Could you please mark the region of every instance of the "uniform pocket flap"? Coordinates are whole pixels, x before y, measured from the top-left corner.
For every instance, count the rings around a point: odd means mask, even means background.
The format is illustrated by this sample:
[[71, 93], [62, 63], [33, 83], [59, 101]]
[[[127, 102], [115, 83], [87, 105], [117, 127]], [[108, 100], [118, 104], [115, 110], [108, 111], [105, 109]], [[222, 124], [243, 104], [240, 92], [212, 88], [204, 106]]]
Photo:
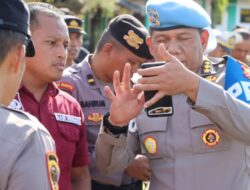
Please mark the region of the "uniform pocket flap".
[[70, 124], [61, 122], [58, 122], [58, 128], [63, 137], [65, 138], [69, 141], [73, 141], [74, 142], [79, 140], [80, 138], [80, 128], [75, 126], [75, 125]]
[[144, 113], [137, 117], [136, 121], [138, 129], [139, 134], [143, 134], [153, 132], [151, 131], [155, 132], [166, 131], [167, 129], [167, 117], [148, 117], [146, 114], [146, 112], [142, 112]]
[[199, 113], [192, 110], [190, 110], [190, 127], [193, 128], [200, 126], [210, 125], [213, 124], [205, 115]]

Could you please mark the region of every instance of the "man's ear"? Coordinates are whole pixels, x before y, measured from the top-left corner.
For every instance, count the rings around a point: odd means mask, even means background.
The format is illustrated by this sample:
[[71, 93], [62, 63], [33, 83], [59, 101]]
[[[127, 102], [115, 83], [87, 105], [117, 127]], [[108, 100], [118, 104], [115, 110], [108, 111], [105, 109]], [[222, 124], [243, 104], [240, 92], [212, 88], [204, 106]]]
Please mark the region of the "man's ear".
[[206, 30], [202, 30], [201, 35], [201, 41], [203, 49], [205, 50], [207, 46], [209, 37], [209, 32]]
[[102, 48], [101, 52], [107, 56], [109, 56], [111, 53], [114, 47], [115, 46], [111, 43], [106, 43]]
[[20, 67], [24, 60], [25, 54], [25, 46], [21, 44], [19, 44], [12, 48], [12, 50], [10, 52], [10, 56], [9, 60], [10, 58], [9, 67], [10, 71], [15, 73], [19, 72]]
[[147, 37], [146, 39], [146, 43], [148, 47], [151, 54], [151, 55], [155, 55], [155, 53], [154, 53], [156, 50], [154, 48], [151, 37]]

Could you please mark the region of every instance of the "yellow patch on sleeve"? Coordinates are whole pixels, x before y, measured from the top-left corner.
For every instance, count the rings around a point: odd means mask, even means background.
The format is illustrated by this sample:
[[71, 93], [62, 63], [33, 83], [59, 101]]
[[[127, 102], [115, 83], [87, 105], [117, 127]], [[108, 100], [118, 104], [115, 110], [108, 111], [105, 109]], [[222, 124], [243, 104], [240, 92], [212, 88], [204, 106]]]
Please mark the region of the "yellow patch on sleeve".
[[46, 154], [46, 158], [47, 168], [48, 176], [50, 184], [51, 189], [54, 190], [59, 190], [59, 184], [58, 186], [60, 171], [58, 163], [58, 159], [56, 153], [54, 152], [49, 152], [47, 153]]

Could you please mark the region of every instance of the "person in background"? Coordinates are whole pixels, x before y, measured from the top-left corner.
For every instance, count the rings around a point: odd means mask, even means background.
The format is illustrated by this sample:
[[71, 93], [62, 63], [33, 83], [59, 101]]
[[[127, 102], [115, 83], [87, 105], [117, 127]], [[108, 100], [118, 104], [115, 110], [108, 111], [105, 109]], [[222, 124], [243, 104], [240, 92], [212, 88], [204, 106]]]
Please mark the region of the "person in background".
[[25, 68], [25, 55], [32, 58], [35, 54], [35, 50], [31, 38], [29, 28], [29, 21], [30, 15], [26, 4], [20, 0], [13, 0], [9, 1], [0, 1], [0, 39], [1, 43], [0, 50], [0, 109], [0, 141], [1, 145], [0, 154], [0, 190], [25, 190], [29, 189], [44, 190], [58, 189], [59, 170], [58, 163], [58, 159], [55, 152], [55, 146], [54, 141], [49, 133], [43, 125], [34, 117], [27, 113], [11, 109], [7, 107], [15, 96], [20, 84]]
[[150, 176], [150, 170], [147, 158], [142, 155], [137, 155], [124, 170], [113, 175], [105, 175], [98, 171], [96, 167], [95, 148], [95, 144], [102, 118], [104, 113], [108, 111], [110, 107], [110, 103], [104, 95], [103, 90], [105, 85], [109, 85], [112, 89], [112, 77], [115, 70], [121, 71], [121, 73], [126, 62], [130, 63], [132, 68], [132, 73], [136, 72], [141, 63], [146, 62], [152, 58], [146, 43], [146, 37], [149, 35], [148, 32], [141, 22], [134, 17], [129, 15], [119, 15], [111, 20], [100, 38], [94, 53], [87, 56], [83, 62], [73, 67], [66, 69], [63, 73], [63, 77], [57, 84], [61, 89], [66, 91], [78, 100], [83, 109], [86, 120], [87, 131], [87, 135], [89, 146], [89, 152], [91, 156], [91, 162], [90, 169], [92, 181], [92, 190], [123, 190], [127, 189], [132, 190], [142, 190], [141, 180], [149, 180]]
[[44, 3], [29, 3], [28, 6], [30, 13], [30, 25], [31, 35], [34, 41], [34, 45], [36, 49], [36, 56], [26, 59], [27, 67], [22, 81], [22, 85], [16, 98], [20, 108], [28, 112], [37, 117], [40, 122], [46, 127], [54, 139], [56, 146], [56, 150], [59, 160], [60, 172], [59, 187], [60, 190], [90, 190], [90, 178], [88, 168], [89, 161], [88, 156], [85, 123], [81, 107], [75, 99], [66, 93], [57, 88], [54, 82], [60, 79], [66, 64], [67, 51], [69, 44], [69, 36], [67, 27], [63, 17], [59, 11], [54, 6]]
[[70, 42], [68, 50], [68, 54], [66, 63], [66, 67], [76, 64], [82, 61], [89, 53], [89, 52], [86, 48], [82, 47], [83, 43], [83, 36], [87, 34], [86, 33], [83, 29], [83, 21], [79, 18], [75, 16], [69, 15], [65, 15], [64, 18], [68, 28], [70, 40]]
[[248, 65], [250, 65], [250, 60], [248, 54], [249, 56], [250, 50], [250, 34], [249, 30], [248, 30], [244, 28], [240, 28], [233, 30], [242, 37], [242, 41], [239, 42], [235, 44], [232, 54], [232, 58], [233, 57], [244, 63]]
[[235, 32], [230, 32], [226, 31], [228, 32], [222, 32], [218, 35], [216, 37], [217, 43], [217, 47], [213, 51], [208, 54], [208, 56], [212, 57], [216, 57], [220, 58], [227, 55], [232, 55], [232, 52], [236, 43], [238, 43], [242, 41], [242, 36]]
[[[221, 63], [212, 63], [203, 56], [209, 42], [209, 33], [207, 29], [212, 24], [209, 16], [199, 4], [192, 0], [148, 0], [146, 6], [147, 14], [150, 25], [150, 37], [146, 40], [150, 50], [156, 61], [165, 61], [162, 66], [137, 70], [141, 77], [136, 85], [131, 88], [130, 79], [130, 64], [126, 64], [122, 80], [118, 71], [114, 73], [114, 94], [108, 86], [103, 90], [111, 102], [109, 113], [104, 114], [101, 128], [96, 143], [96, 162], [99, 169], [107, 173], [124, 170], [139, 151], [148, 157], [151, 169], [150, 190], [205, 190], [216, 189], [247, 190], [249, 186], [249, 164], [250, 159], [248, 145], [250, 145], [250, 128], [248, 124], [249, 106], [233, 97], [216, 85], [211, 84], [211, 81], [222, 85], [224, 71], [223, 67], [228, 66], [228, 62], [234, 62], [241, 70], [241, 65], [231, 57], [226, 57], [227, 64], [222, 64], [222, 68], [216, 66]], [[150, 106], [166, 95], [172, 96], [173, 109], [170, 117], [161, 117], [161, 114], [166, 114], [172, 111], [167, 106], [160, 110], [154, 118], [148, 117], [143, 108], [150, 110]], [[155, 95], [145, 103], [143, 91], [156, 91]], [[250, 82], [246, 75], [244, 82]]]

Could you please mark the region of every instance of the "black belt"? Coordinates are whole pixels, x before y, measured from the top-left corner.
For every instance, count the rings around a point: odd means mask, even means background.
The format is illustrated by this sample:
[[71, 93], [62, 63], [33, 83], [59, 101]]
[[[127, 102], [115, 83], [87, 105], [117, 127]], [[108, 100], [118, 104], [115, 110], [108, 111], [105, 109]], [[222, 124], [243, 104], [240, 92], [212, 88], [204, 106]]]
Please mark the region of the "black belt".
[[141, 181], [137, 181], [130, 184], [126, 184], [119, 186], [110, 185], [98, 183], [97, 181], [93, 180], [91, 182], [92, 188], [90, 189], [95, 190], [142, 190], [142, 183]]

